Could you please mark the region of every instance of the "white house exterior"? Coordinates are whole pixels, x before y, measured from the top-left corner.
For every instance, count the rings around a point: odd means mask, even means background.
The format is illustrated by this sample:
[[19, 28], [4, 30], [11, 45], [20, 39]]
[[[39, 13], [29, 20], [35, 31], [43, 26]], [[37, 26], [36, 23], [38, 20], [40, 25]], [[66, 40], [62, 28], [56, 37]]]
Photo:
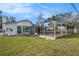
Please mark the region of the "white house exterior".
[[12, 35], [17, 35], [17, 29], [16, 22], [12, 23], [3, 23], [3, 35], [9, 35], [7, 36]]
[[33, 26], [32, 22], [26, 19], [25, 19], [18, 21], [10, 22], [12, 21], [5, 16], [2, 16], [0, 19], [1, 21], [2, 19], [0, 31], [0, 35], [4, 35], [8, 36], [13, 35], [22, 35], [31, 34], [32, 32], [32, 26]]
[[[26, 19], [25, 19], [18, 21], [12, 21], [9, 19], [5, 17], [2, 17], [2, 22], [0, 25], [0, 35], [4, 35], [9, 36], [14, 35], [12, 36], [17, 35], [32, 35], [30, 34], [40, 35], [40, 37], [45, 37], [46, 38], [53, 39], [67, 35], [74, 33], [74, 29], [73, 31], [74, 27], [73, 26], [66, 24], [54, 21], [46, 22], [41, 23], [43, 24], [37, 25], [32, 25], [34, 24], [30, 21]], [[1, 26], [2, 23], [2, 27]], [[10, 21], [9, 22], [9, 20], [10, 20]]]
[[25, 35], [28, 34], [26, 35], [32, 34], [33, 26], [32, 22], [28, 20], [22, 20], [17, 22], [16, 21], [17, 31], [17, 35]]
[[5, 23], [4, 22], [2, 26], [3, 30], [3, 35], [9, 35], [7, 36], [14, 35], [22, 35], [31, 34], [32, 30], [32, 24], [33, 26], [32, 22], [25, 19], [25, 20], [18, 21], [16, 22]]

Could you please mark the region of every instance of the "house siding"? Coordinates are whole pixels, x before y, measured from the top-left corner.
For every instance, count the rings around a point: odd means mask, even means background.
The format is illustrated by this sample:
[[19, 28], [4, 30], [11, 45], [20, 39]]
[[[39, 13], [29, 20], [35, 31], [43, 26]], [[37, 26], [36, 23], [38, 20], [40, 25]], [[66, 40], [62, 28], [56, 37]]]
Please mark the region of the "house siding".
[[3, 29], [4, 35], [17, 35], [17, 28], [16, 23], [6, 23], [4, 24], [3, 25]]
[[[2, 26], [3, 28], [3, 33], [0, 34], [4, 35], [8, 35], [6, 36], [15, 35], [19, 35], [17, 31], [17, 28], [18, 26], [25, 27], [23, 26], [28, 27], [32, 27], [34, 25], [32, 23], [26, 20], [21, 21], [23, 20], [16, 22], [5, 23], [4, 22]], [[19, 34], [23, 35], [23, 33], [24, 35], [23, 30], [22, 28], [22, 33]], [[33, 30], [29, 31], [32, 32], [32, 31]], [[28, 32], [28, 34], [29, 34], [29, 33]]]

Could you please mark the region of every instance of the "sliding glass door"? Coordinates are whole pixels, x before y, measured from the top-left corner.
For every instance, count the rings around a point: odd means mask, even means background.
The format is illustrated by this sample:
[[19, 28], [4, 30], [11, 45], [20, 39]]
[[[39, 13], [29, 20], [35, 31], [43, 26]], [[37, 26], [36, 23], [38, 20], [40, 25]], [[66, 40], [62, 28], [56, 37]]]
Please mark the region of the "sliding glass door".
[[24, 26], [18, 26], [17, 29], [17, 33], [20, 34], [31, 34], [32, 30], [32, 27]]

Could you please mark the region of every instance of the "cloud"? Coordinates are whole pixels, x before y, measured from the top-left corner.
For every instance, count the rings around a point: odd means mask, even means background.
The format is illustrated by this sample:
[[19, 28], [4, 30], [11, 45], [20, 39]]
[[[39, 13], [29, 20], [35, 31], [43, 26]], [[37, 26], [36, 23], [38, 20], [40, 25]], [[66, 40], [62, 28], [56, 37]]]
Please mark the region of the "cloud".
[[43, 13], [45, 18], [47, 18], [51, 16], [52, 15], [63, 13], [67, 12], [69, 11], [64, 9], [64, 8], [58, 7], [60, 8], [48, 8], [43, 10], [42, 13]]
[[32, 15], [27, 15], [29, 14], [25, 15], [21, 15], [18, 17], [23, 18], [21, 17], [26, 18], [32, 18]]
[[44, 14], [44, 18], [48, 18], [50, 16], [54, 14], [65, 12], [68, 10], [66, 9], [65, 11], [65, 9], [60, 7], [58, 8], [50, 6], [47, 5], [47, 6], [43, 4], [34, 4], [30, 3], [32, 4], [28, 3], [0, 3], [0, 10], [4, 11], [3, 12], [8, 14], [14, 16], [19, 19], [25, 19], [23, 18], [29, 19], [33, 20], [31, 19], [36, 20], [37, 20], [38, 15], [42, 12]]
[[53, 7], [52, 9], [52, 7], [40, 4], [37, 5], [42, 8], [44, 9], [41, 11], [44, 15], [45, 19], [46, 18], [54, 14], [63, 13], [69, 11], [64, 9], [65, 8], [59, 7], [60, 8]]
[[22, 14], [27, 13], [31, 13], [32, 9], [32, 8], [27, 7], [29, 8], [25, 8], [19, 7], [21, 8], [17, 8], [10, 10], [5, 11], [8, 13], [15, 14]]
[[13, 3], [6, 4], [2, 3], [1, 5], [0, 3], [0, 10], [1, 10], [7, 13], [14, 14], [16, 14], [27, 13], [31, 13], [32, 9], [31, 4], [25, 4]]
[[[37, 7], [42, 7], [40, 8], [44, 10], [40, 10], [36, 9], [35, 11], [34, 7], [31, 6], [34, 4], [26, 3], [28, 4], [24, 3], [1, 3], [0, 6], [0, 10], [1, 10], [6, 13], [14, 15], [18, 15], [22, 14], [20, 15], [28, 14], [32, 14], [34, 16], [38, 16], [40, 12], [44, 13], [45, 17], [50, 16], [48, 15], [61, 12], [64, 10], [60, 8], [49, 8], [49, 7], [42, 4], [35, 4], [39, 6]], [[62, 10], [62, 11], [61, 11], [61, 10]]]

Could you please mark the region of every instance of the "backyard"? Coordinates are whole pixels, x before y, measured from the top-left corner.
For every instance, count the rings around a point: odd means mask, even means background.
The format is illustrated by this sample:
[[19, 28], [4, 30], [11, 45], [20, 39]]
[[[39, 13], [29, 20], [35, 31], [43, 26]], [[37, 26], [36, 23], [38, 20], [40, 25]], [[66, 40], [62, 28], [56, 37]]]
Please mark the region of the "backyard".
[[58, 55], [56, 56], [60, 55], [58, 56], [67, 55], [65, 56], [70, 55], [75, 55], [73, 56], [78, 55], [79, 55], [79, 34], [73, 34], [71, 35], [60, 38], [59, 38], [55, 40], [47, 40], [43, 38], [41, 38], [37, 36], [22, 36], [8, 37], [2, 37], [1, 35], [0, 40], [0, 55], [3, 56], [10, 56], [8, 55], [13, 56], [42, 56], [40, 55], [45, 56], [53, 56]]

